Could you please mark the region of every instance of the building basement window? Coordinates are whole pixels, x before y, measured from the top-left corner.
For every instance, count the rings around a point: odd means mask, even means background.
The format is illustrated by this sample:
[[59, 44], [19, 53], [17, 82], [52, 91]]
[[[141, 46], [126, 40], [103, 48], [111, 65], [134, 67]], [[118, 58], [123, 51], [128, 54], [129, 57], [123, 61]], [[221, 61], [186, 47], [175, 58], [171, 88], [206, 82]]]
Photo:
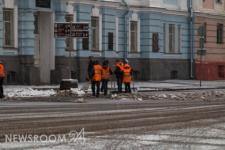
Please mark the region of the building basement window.
[[225, 76], [225, 69], [224, 65], [219, 65], [218, 68], [218, 77], [220, 78], [224, 78]]

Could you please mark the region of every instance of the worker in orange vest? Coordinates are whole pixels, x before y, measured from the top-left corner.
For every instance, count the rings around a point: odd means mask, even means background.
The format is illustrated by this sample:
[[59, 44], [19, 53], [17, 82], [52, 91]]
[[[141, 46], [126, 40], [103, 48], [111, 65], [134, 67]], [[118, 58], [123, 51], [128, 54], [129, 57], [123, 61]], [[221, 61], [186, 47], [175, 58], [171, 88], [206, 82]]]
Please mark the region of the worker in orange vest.
[[114, 71], [117, 81], [118, 93], [121, 93], [122, 91], [123, 76], [123, 62], [121, 60], [117, 60], [115, 66], [115, 71]]
[[104, 95], [107, 95], [108, 91], [108, 81], [109, 81], [112, 74], [112, 71], [110, 67], [109, 66], [109, 62], [110, 61], [106, 60], [103, 62], [102, 71], [102, 83], [101, 92], [104, 92]]
[[130, 86], [132, 79], [132, 73], [133, 71], [132, 67], [128, 64], [128, 60], [125, 60], [123, 68], [123, 82], [125, 85], [125, 92], [127, 93], [131, 93], [131, 84]]
[[4, 79], [6, 75], [5, 67], [2, 61], [0, 61], [0, 98], [4, 98], [3, 84]]
[[[96, 61], [95, 62], [93, 66], [92, 81], [92, 95], [98, 97], [99, 97], [100, 89], [100, 83], [102, 79], [102, 66], [98, 63], [100, 62]], [[97, 92], [96, 90], [97, 87]]]

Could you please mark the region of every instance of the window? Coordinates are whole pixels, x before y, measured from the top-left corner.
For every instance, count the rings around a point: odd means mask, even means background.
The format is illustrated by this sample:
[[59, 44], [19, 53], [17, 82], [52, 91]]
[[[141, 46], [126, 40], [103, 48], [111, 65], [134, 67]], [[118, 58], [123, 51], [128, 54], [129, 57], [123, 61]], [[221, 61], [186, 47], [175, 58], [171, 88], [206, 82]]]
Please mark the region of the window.
[[182, 27], [181, 25], [171, 24], [166, 24], [165, 22], [164, 27], [164, 43], [165, 53], [172, 53], [170, 54], [178, 53], [180, 52], [182, 40], [181, 38], [183, 37], [181, 35], [182, 31]]
[[114, 37], [113, 32], [109, 32], [108, 35], [108, 50], [113, 50], [114, 48]]
[[49, 8], [51, 8], [51, 0], [36, 0], [36, 7]]
[[175, 25], [173, 24], [169, 24], [169, 52], [171, 53], [175, 53]]
[[217, 24], [217, 42], [218, 44], [222, 44], [223, 42], [223, 24]]
[[218, 77], [220, 78], [224, 78], [225, 76], [225, 67], [223, 65], [219, 65], [218, 68]]
[[152, 51], [155, 52], [159, 52], [159, 42], [158, 44], [159, 40], [158, 33], [153, 33], [152, 36]]
[[15, 71], [8, 71], [7, 74], [7, 83], [10, 84], [15, 84], [16, 82], [16, 76], [17, 78], [16, 74], [17, 75]]
[[92, 17], [91, 20], [92, 34], [92, 50], [98, 51], [99, 49], [99, 17]]
[[83, 50], [88, 50], [89, 48], [89, 38], [83, 38], [82, 41], [82, 46]]
[[137, 52], [138, 50], [138, 30], [137, 32], [138, 28], [138, 22], [136, 21], [131, 21], [130, 24], [130, 46], [131, 44], [130, 51], [133, 52]]
[[9, 47], [14, 47], [14, 10], [12, 9], [4, 9], [3, 12], [4, 29], [4, 46]]
[[216, 3], [222, 4], [222, 0], [216, 0]]

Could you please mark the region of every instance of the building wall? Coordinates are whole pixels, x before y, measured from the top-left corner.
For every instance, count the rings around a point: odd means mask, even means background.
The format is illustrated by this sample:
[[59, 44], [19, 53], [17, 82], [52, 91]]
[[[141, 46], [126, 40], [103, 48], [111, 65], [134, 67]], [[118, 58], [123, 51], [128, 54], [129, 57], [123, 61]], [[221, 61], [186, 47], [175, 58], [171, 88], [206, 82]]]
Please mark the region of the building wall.
[[[203, 58], [203, 67], [204, 69], [201, 68], [200, 61], [200, 56], [198, 55], [196, 55], [196, 75], [197, 79], [203, 78], [206, 80], [216, 80], [225, 79], [224, 77], [219, 77], [219, 73], [218, 66], [225, 66], [225, 46], [224, 41], [222, 44], [218, 44], [217, 41], [217, 24], [220, 23], [224, 25], [225, 23], [225, 21], [222, 17], [221, 19], [215, 18], [211, 18], [200, 16], [198, 17], [196, 17], [196, 28], [197, 30], [199, 26], [205, 23], [207, 24], [207, 29], [206, 31], [207, 37], [205, 45], [205, 48], [207, 51], [206, 55]], [[199, 50], [199, 38], [200, 38], [196, 30], [196, 38], [195, 44], [196, 50]], [[203, 75], [201, 74], [202, 70], [207, 70]], [[223, 41], [225, 40], [223, 36]]]
[[[18, 32], [17, 38], [18, 44], [13, 50], [4, 48], [1, 41], [3, 41], [3, 34], [0, 34], [0, 51], [1, 56], [6, 62], [7, 69], [16, 72], [17, 76], [16, 82], [27, 84], [40, 84], [40, 65], [37, 63], [39, 59], [35, 46], [36, 39], [34, 32], [35, 26], [34, 24], [35, 18], [34, 14], [40, 11], [53, 12], [53, 22], [65, 22], [65, 15], [69, 13], [74, 15], [74, 21], [79, 22], [91, 22], [91, 16], [98, 16], [100, 20], [100, 47], [98, 52], [90, 50], [93, 39], [89, 38], [89, 50], [82, 50], [82, 39], [74, 39], [74, 52], [71, 53], [72, 61], [69, 57], [70, 53], [66, 50], [65, 38], [54, 38], [54, 49], [47, 52], [55, 55], [54, 61], [51, 68], [51, 83], [57, 83], [63, 78], [68, 78], [70, 61], [72, 65], [73, 77], [76, 78], [80, 77], [80, 81], [84, 81], [86, 77], [86, 71], [88, 60], [88, 56], [93, 56], [100, 61], [104, 59], [109, 59], [112, 65], [116, 59], [121, 58], [126, 54], [136, 73], [136, 79], [141, 80], [158, 80], [174, 78], [172, 73], [176, 72], [176, 77], [180, 79], [188, 79], [189, 69], [188, 63], [189, 55], [188, 57], [189, 44], [187, 14], [187, 4], [186, 0], [162, 0], [158, 1], [148, 0], [143, 0], [143, 3], [139, 1], [127, 1], [130, 6], [129, 13], [120, 1], [113, 2], [109, 1], [105, 2], [84, 0], [86, 1], [73, 1], [67, 2], [63, 0], [52, 0], [52, 5], [51, 9], [36, 8], [35, 4], [35, 0], [19, 0], [13, 4], [15, 9], [18, 5], [18, 16], [16, 28]], [[168, 26], [170, 23], [180, 27], [180, 39], [175, 42], [180, 43], [179, 53], [166, 53], [166, 48], [165, 43], [169, 40], [165, 36], [165, 26]], [[130, 20], [138, 21], [138, 49], [137, 53], [130, 53], [130, 33]], [[159, 34], [159, 52], [152, 52], [152, 34], [156, 32]], [[114, 48], [112, 52], [108, 50], [108, 32], [114, 32]], [[0, 33], [2, 32], [2, 11], [0, 8]], [[7, 63], [12, 60], [15, 63]], [[141, 7], [140, 4], [145, 4]]]
[[[221, 2], [223, 3], [216, 3], [216, 1], [208, 0], [204, 1], [206, 2], [199, 1], [195, 1], [195, 43], [196, 57], [195, 55], [196, 61], [196, 78], [198, 79], [211, 80], [220, 80], [225, 79], [225, 69], [221, 70], [222, 66], [225, 66], [225, 57], [224, 30], [224, 26], [223, 29], [223, 42], [220, 44], [217, 43], [217, 24], [219, 23], [225, 25], [225, 21], [224, 17], [225, 13], [225, 8], [224, 1]], [[200, 37], [198, 31], [199, 27], [203, 25], [204, 24], [206, 24], [206, 37], [205, 48], [207, 51], [206, 55], [203, 57], [203, 61], [201, 65], [200, 60], [200, 56], [196, 54], [198, 53], [197, 52], [200, 48], [200, 43], [199, 41]], [[222, 72], [223, 76], [220, 75]]]

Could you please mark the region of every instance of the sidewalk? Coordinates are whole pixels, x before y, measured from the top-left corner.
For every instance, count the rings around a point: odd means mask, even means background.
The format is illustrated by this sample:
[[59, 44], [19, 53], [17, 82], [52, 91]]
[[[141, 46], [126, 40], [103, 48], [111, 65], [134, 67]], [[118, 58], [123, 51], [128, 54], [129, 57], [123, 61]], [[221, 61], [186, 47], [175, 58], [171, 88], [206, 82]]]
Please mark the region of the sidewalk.
[[[136, 82], [132, 83], [132, 89], [134, 89], [140, 92], [162, 91], [183, 90], [204, 89], [217, 89], [217, 88], [221, 89], [225, 89], [225, 81], [203, 81], [202, 83], [202, 87], [199, 86], [199, 81], [195, 80], [166, 80], [164, 81], [154, 81], [140, 82]], [[15, 85], [5, 85], [4, 88], [5, 95], [9, 97], [34, 97], [32, 96], [41, 97], [46, 97], [56, 95], [56, 90], [59, 89], [59, 85], [51, 85], [35, 86]], [[84, 93], [84, 91], [86, 91], [91, 92], [90, 85], [90, 83], [86, 82], [82, 83], [79, 83], [79, 89], [78, 89], [73, 92], [80, 94]], [[112, 91], [116, 91], [116, 83], [114, 82], [109, 82], [109, 87]]]
[[196, 80], [167, 80], [163, 81], [158, 81], [140, 82], [135, 82], [134, 85], [139, 90], [173, 90], [194, 89], [202, 89], [225, 88], [225, 82], [224, 80], [218, 81], [202, 81], [202, 85], [200, 88], [200, 81]]

